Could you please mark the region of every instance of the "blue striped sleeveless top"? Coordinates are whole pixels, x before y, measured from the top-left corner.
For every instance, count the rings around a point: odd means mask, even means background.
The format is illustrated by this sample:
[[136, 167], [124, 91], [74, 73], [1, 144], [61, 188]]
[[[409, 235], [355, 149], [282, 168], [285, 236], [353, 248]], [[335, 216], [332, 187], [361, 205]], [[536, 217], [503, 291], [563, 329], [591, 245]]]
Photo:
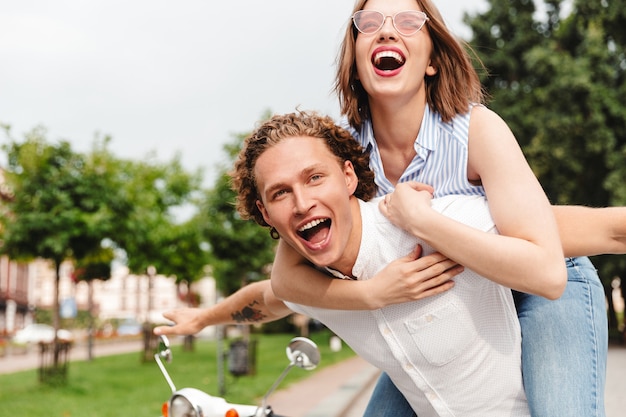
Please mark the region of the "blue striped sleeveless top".
[[[468, 152], [468, 140], [470, 113], [455, 116], [452, 121], [445, 123], [441, 121], [440, 115], [426, 106], [420, 130], [414, 144], [416, 155], [400, 178], [399, 182], [410, 181], [416, 181], [434, 186], [435, 192], [434, 198], [454, 194], [459, 195], [485, 195], [483, 187], [470, 184], [467, 178]], [[362, 124], [361, 129], [357, 131], [348, 125], [347, 120], [343, 119], [340, 125], [350, 131], [356, 140], [366, 149], [370, 150], [370, 167], [375, 173], [375, 181], [378, 189], [376, 195], [381, 196], [393, 191], [394, 186], [385, 176], [379, 150], [373, 132], [371, 121], [367, 120]]]

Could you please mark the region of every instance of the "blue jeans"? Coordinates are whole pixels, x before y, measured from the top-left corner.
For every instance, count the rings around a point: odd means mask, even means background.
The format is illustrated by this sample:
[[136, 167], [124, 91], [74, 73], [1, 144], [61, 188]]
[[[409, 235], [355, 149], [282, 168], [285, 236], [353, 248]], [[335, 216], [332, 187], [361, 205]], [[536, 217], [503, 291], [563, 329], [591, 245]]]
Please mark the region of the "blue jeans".
[[[552, 301], [539, 297], [513, 291], [522, 331], [522, 362], [524, 383], [532, 417], [605, 417], [604, 395], [608, 341], [608, 329], [604, 291], [596, 270], [588, 258], [567, 258], [568, 283], [565, 292], [558, 300]], [[411, 417], [416, 415], [386, 374], [382, 373], [363, 417]]]
[[524, 383], [532, 417], [576, 416], [605, 417], [604, 396], [608, 343], [608, 329], [605, 294], [595, 268], [588, 258], [567, 258], [568, 283], [564, 293], [557, 301], [550, 301], [540, 297], [514, 292], [515, 299], [522, 331], [522, 358]]

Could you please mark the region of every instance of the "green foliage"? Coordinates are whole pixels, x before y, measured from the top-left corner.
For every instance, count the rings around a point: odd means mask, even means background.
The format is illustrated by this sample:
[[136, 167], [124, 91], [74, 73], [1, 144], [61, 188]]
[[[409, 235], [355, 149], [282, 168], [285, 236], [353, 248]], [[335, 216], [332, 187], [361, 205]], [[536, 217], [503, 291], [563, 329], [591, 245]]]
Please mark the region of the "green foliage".
[[110, 246], [105, 248], [101, 248], [85, 256], [81, 259], [77, 258], [73, 277], [75, 282], [83, 280], [86, 281], [90, 281], [95, 279], [104, 280], [108, 280], [111, 275], [111, 265], [115, 256], [114, 251]]
[[176, 272], [178, 264], [170, 262], [172, 252], [177, 246], [176, 241], [181, 231], [176, 222], [174, 209], [191, 203], [195, 193], [199, 191], [202, 177], [200, 172], [188, 173], [182, 167], [178, 156], [167, 163], [160, 163], [156, 161], [122, 161], [117, 180], [123, 200], [129, 203], [124, 213], [119, 213], [119, 222], [117, 232], [113, 239], [126, 253], [126, 262], [131, 271], [137, 273], [145, 273], [147, 267], [153, 264], [160, 273], [178, 275]]
[[[61, 318], [59, 327], [66, 329], [86, 329], [88, 326], [91, 319], [90, 313], [85, 310], [78, 309], [76, 318]], [[37, 308], [34, 312], [34, 322], [47, 324], [49, 325], [53, 325], [53, 316], [54, 312], [50, 309], [45, 309]]]
[[267, 229], [262, 228], [253, 221], [241, 219], [235, 209], [235, 193], [231, 187], [231, 182], [228, 173], [237, 154], [243, 142], [244, 134], [235, 137], [233, 142], [223, 147], [229, 158], [229, 162], [221, 170], [221, 174], [213, 188], [206, 193], [197, 221], [201, 225], [203, 235], [210, 246], [212, 271], [219, 289], [226, 295], [231, 294], [247, 283], [266, 277], [268, 265], [273, 261], [276, 242], [270, 237]]
[[[9, 127], [4, 127], [9, 142], [3, 146], [8, 161], [4, 175], [11, 198], [5, 199], [0, 211], [0, 221], [2, 225], [2, 252], [17, 260], [26, 260], [38, 257], [50, 260], [54, 263], [58, 281], [58, 268], [62, 261], [75, 260], [75, 276], [77, 280], [108, 279], [115, 250], [120, 249], [126, 254], [129, 268], [134, 272], [143, 273], [149, 265], [154, 265], [161, 274], [173, 275], [190, 282], [202, 276], [207, 260], [206, 254], [200, 250], [199, 234], [187, 225], [177, 225], [173, 209], [191, 202], [202, 181], [201, 172], [189, 173], [184, 170], [178, 156], [165, 163], [149, 160], [136, 162], [118, 159], [107, 149], [110, 138], [96, 139], [90, 152], [86, 154], [75, 153], [68, 142], [51, 143], [47, 141], [45, 128], [36, 128], [21, 142], [11, 139]], [[58, 328], [58, 300], [56, 300], [56, 313], [52, 323]]]
[[625, 90], [626, 61], [625, 57], [626, 37], [609, 28], [623, 27], [626, 22], [624, 11], [605, 2], [587, 2], [575, 1], [571, 13], [564, 17], [560, 0], [543, 2], [545, 14], [537, 13], [534, 2], [529, 0], [491, 0], [491, 11], [466, 19], [475, 35], [471, 41], [491, 74], [483, 80], [492, 98], [490, 106], [508, 122], [523, 148], [530, 163], [552, 201], [558, 204], [583, 204], [595, 206], [626, 204], [626, 190], [624, 160], [626, 153], [626, 107], [623, 102]]
[[34, 129], [23, 143], [12, 142], [5, 146], [8, 158], [8, 165], [5, 174], [5, 180], [15, 196], [5, 204], [5, 209], [2, 214], [3, 234], [3, 251], [15, 259], [27, 259], [38, 257], [52, 260], [57, 264], [77, 253], [100, 244], [100, 224], [106, 224], [106, 208], [100, 204], [103, 192], [90, 176], [82, 176], [87, 161], [83, 156], [73, 152], [68, 142], [61, 142], [57, 145], [51, 145], [46, 142], [43, 129]]
[[[489, 105], [507, 121], [522, 147], [534, 171], [552, 202], [556, 204], [579, 204], [593, 206], [626, 205], [626, 67], [626, 13], [620, 2], [574, 0], [569, 15], [563, 12], [564, 0], [536, 2], [529, 0], [489, 0], [490, 9], [484, 13], [464, 18], [473, 31], [472, 44], [490, 73], [483, 81], [492, 98]], [[623, 256], [602, 256], [593, 259], [607, 289], [614, 276], [624, 275], [626, 260]]]
[[177, 283], [185, 282], [191, 283], [208, 275], [207, 267], [210, 263], [210, 259], [208, 251], [205, 245], [203, 245], [203, 237], [201, 233], [201, 226], [197, 222], [197, 218], [195, 217], [181, 224], [173, 224], [168, 230], [169, 234], [165, 236], [161, 245], [162, 255], [166, 261], [160, 263], [161, 267], [160, 272], [170, 276], [174, 276]]

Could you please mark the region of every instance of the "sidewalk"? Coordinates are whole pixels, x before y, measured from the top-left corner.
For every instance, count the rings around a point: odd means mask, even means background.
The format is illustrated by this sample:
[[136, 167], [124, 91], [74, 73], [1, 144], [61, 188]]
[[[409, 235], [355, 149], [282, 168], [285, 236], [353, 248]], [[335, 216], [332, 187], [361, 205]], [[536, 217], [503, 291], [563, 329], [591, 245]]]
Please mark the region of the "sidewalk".
[[[0, 357], [0, 375], [36, 368], [39, 366], [40, 360], [38, 352], [38, 346], [32, 346], [28, 352], [24, 354], [19, 354]], [[122, 340], [106, 343], [96, 343], [93, 348], [93, 353], [95, 357], [119, 354], [131, 352], [141, 352], [143, 348], [143, 341], [139, 339], [133, 339], [131, 340]], [[87, 347], [81, 344], [71, 350], [70, 361], [75, 361], [86, 360], [88, 356]]]
[[[377, 369], [359, 357], [354, 357], [337, 364], [312, 372], [311, 376], [284, 389], [278, 391], [269, 397], [268, 401], [276, 414], [292, 417], [344, 417], [361, 416], [371, 392], [380, 373]], [[365, 401], [358, 401], [360, 397], [364, 397]]]

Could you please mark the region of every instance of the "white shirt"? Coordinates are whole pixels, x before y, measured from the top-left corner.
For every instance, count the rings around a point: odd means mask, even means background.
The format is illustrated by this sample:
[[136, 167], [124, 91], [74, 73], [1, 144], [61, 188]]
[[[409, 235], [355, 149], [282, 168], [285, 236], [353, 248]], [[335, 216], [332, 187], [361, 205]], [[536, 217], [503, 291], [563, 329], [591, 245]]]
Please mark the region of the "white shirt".
[[[291, 309], [320, 320], [352, 347], [359, 355], [388, 374], [413, 408], [419, 417], [432, 417], [436, 416], [479, 417], [529, 416], [521, 375], [521, 339], [520, 328], [510, 290], [484, 278], [466, 268], [455, 280], [455, 286], [445, 293], [422, 300], [390, 306], [374, 311], [344, 311], [324, 309], [287, 303]], [[378, 211], [378, 199], [371, 202], [360, 202], [363, 230], [361, 246], [352, 274], [360, 279], [369, 279], [390, 262], [410, 253], [420, 241], [392, 224]], [[479, 196], [449, 196], [433, 200], [433, 208], [454, 219], [487, 232], [497, 233], [485, 199]], [[433, 249], [422, 242], [424, 254], [432, 253]]]

